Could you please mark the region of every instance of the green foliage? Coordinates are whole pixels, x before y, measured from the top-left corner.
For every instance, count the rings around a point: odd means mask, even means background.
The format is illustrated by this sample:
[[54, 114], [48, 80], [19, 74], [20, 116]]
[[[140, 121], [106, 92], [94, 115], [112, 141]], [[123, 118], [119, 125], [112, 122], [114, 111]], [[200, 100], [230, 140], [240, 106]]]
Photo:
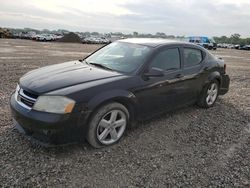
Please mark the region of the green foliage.
[[97, 32], [92, 32], [91, 35], [98, 36], [100, 34]]
[[219, 43], [235, 44], [245, 45], [250, 44], [250, 38], [241, 38], [241, 35], [236, 33], [234, 34], [233, 34], [229, 37], [225, 36], [217, 37], [213, 37], [216, 42]]
[[133, 36], [137, 37], [138, 36], [138, 32], [133, 32]]

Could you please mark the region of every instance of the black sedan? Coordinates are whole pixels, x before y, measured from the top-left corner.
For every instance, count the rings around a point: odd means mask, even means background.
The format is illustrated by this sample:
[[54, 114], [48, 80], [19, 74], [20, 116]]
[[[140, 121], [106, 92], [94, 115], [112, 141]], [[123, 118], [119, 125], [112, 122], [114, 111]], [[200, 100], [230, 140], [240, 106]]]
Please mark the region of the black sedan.
[[179, 108], [188, 104], [197, 104], [201, 107], [208, 108], [213, 106], [218, 96], [226, 93], [229, 89], [229, 77], [226, 73], [226, 64], [212, 55], [205, 49], [194, 44], [160, 39], [125, 39], [110, 44], [98, 50], [83, 60], [69, 62], [45, 67], [29, 72], [20, 78], [15, 92], [11, 98], [10, 104], [16, 128], [33, 140], [46, 144], [52, 145], [63, 144], [71, 142], [87, 140], [91, 146], [98, 148], [111, 145], [119, 141], [128, 127], [137, 120], [143, 120], [159, 113]]

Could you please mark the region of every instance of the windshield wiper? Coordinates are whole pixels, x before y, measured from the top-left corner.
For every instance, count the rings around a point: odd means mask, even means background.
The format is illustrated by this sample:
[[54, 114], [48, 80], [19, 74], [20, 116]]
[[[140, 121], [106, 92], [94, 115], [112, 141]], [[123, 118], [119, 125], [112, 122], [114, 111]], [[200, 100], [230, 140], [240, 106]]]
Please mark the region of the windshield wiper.
[[90, 64], [84, 59], [79, 60], [81, 63], [83, 63]]
[[95, 65], [93, 66], [99, 67], [104, 69], [111, 70], [113, 71], [114, 70], [102, 64], [95, 63], [91, 62], [90, 63], [86, 62], [88, 64]]

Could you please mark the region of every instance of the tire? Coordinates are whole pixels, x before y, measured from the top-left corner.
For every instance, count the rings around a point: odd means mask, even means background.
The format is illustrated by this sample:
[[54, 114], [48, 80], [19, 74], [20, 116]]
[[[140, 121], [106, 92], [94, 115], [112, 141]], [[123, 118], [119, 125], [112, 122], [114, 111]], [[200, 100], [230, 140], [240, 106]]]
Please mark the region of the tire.
[[129, 120], [129, 112], [126, 107], [119, 103], [113, 102], [115, 103], [110, 103], [102, 106], [94, 112], [89, 122], [89, 126], [87, 136], [86, 138], [89, 144], [95, 148], [99, 148], [112, 145], [116, 143], [121, 139], [124, 134], [125, 131], [128, 126]]
[[215, 103], [218, 97], [219, 91], [219, 82], [216, 80], [214, 80], [212, 81], [203, 88], [200, 96], [197, 103], [198, 105], [199, 106], [203, 108], [208, 108], [212, 107]]

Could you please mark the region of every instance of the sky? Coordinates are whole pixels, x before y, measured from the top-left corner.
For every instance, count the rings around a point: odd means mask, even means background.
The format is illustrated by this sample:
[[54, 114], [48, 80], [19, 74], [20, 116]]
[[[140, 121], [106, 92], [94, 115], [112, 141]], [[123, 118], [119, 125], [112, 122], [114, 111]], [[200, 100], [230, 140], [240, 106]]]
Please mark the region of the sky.
[[149, 33], [163, 32], [169, 35], [196, 35], [219, 36], [225, 35], [229, 36], [234, 33], [238, 33], [245, 37], [250, 37], [250, 0], [158, 0], [0, 0], [0, 27], [24, 28], [26, 27], [38, 29], [68, 29], [66, 30], [85, 32], [83, 31], [115, 32], [131, 33], [135, 31], [146, 34]]

